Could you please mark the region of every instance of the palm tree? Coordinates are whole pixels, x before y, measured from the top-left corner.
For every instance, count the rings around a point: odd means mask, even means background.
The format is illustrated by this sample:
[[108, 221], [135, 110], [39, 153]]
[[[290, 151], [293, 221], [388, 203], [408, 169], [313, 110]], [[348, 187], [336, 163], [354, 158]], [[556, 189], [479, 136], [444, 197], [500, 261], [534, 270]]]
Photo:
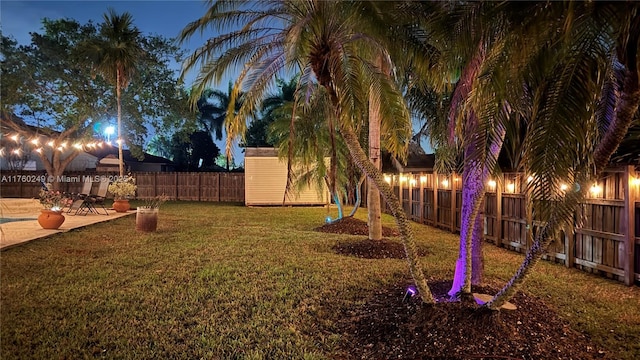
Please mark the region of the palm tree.
[[[231, 98], [233, 85], [230, 81], [227, 93], [217, 89], [206, 89], [200, 93], [196, 105], [200, 113], [198, 120], [205, 129], [208, 132], [215, 136], [217, 140], [221, 140], [226, 117], [235, 115], [241, 107], [243, 102], [243, 98], [242, 94], [236, 97], [232, 104]], [[229, 170], [229, 161], [230, 151], [227, 152], [226, 168]], [[231, 149], [231, 139], [227, 136], [227, 150]], [[212, 103], [210, 99], [214, 101]]]
[[[432, 51], [438, 52], [439, 63], [435, 77], [431, 72], [415, 74], [409, 98], [418, 112], [430, 113], [436, 122], [426, 125], [438, 147], [439, 154], [448, 153], [452, 155], [455, 149], [461, 148], [464, 155], [460, 247], [452, 288], [448, 294], [470, 295], [472, 279], [477, 283], [481, 278], [482, 263], [481, 250], [483, 223], [478, 215], [485, 193], [485, 183], [495, 168], [505, 135], [505, 122], [507, 118], [507, 107], [489, 91], [484, 94], [482, 104], [473, 104], [471, 94], [478, 91], [481, 73], [486, 86], [492, 86], [491, 76], [485, 76], [492, 63], [488, 62], [501, 48], [500, 44], [507, 29], [504, 22], [499, 21], [500, 14], [494, 14], [494, 21], [480, 22], [476, 20], [477, 14], [482, 14], [487, 6], [481, 3], [471, 3], [452, 8], [447, 4], [408, 4], [410, 14], [425, 14], [414, 36], [420, 40], [431, 44]], [[446, 97], [454, 77], [458, 78], [455, 82], [455, 87], [450, 97], [448, 115], [433, 116], [442, 112], [434, 107], [434, 102]], [[442, 94], [434, 97], [432, 88], [438, 89]], [[446, 74], [459, 74], [458, 76], [450, 76]], [[428, 33], [429, 38], [421, 34]]]
[[[362, 184], [355, 181], [354, 167], [350, 160], [349, 154], [341, 138], [337, 137], [332, 138], [332, 132], [328, 129], [336, 123], [332, 106], [328, 100], [326, 91], [316, 84], [309, 84], [314, 87], [308, 91], [304, 89], [298, 89], [310, 94], [307, 103], [298, 103], [291, 101], [285, 102], [278, 108], [273, 109], [271, 115], [273, 122], [270, 129], [269, 136], [277, 145], [280, 157], [287, 160], [295, 170], [291, 173], [287, 188], [289, 191], [294, 181], [298, 186], [298, 190], [314, 182], [319, 190], [325, 185], [330, 192], [338, 211], [337, 217], [333, 219], [327, 218], [328, 223], [344, 218], [342, 202], [344, 189]], [[296, 118], [291, 118], [294, 113]], [[351, 214], [355, 212], [356, 206]]]
[[[486, 306], [491, 309], [496, 310], [512, 297], [523, 284], [539, 261], [556, 231], [565, 219], [571, 216], [576, 205], [584, 198], [588, 184], [598, 177], [607, 165], [610, 158], [624, 138], [637, 112], [640, 101], [640, 57], [637, 52], [640, 47], [640, 5], [633, 3], [612, 3], [593, 6], [589, 4], [575, 7], [553, 7], [552, 16], [564, 15], [563, 19], [572, 19], [571, 23], [556, 24], [572, 30], [569, 45], [562, 62], [554, 69], [541, 92], [550, 99], [533, 105], [543, 118], [549, 118], [558, 121], [558, 117], [587, 110], [591, 116], [583, 127], [577, 134], [587, 137], [588, 143], [580, 148], [578, 159], [573, 159], [570, 174], [575, 180], [577, 191], [570, 191], [555, 202], [546, 224], [537, 234], [533, 245], [527, 254], [521, 266], [510, 280]], [[549, 160], [534, 155], [539, 154], [540, 146], [539, 141], [558, 136], [548, 133], [560, 130], [543, 123], [536, 122], [536, 129], [531, 129], [525, 142], [525, 161], [530, 169], [540, 170], [540, 174], [553, 180], [551, 166], [558, 166], [558, 162], [552, 165], [546, 162], [563, 155], [548, 154]], [[580, 90], [581, 95], [572, 97], [570, 101], [561, 101], [556, 96], [565, 95], [575, 89]], [[538, 181], [532, 192], [540, 197], [541, 190], [555, 190]], [[573, 135], [567, 132], [567, 121], [561, 122], [562, 130], [561, 140], [565, 141]], [[596, 107], [587, 106], [596, 98]], [[588, 135], [590, 129], [596, 136]], [[586, 66], [580, 62], [587, 60]]]
[[[640, 100], [637, 69], [638, 63], [637, 55], [639, 30], [638, 5], [620, 4], [508, 3], [490, 3], [486, 5], [464, 4], [448, 12], [454, 16], [467, 13], [479, 17], [491, 33], [470, 30], [461, 26], [462, 34], [480, 34], [485, 41], [498, 34], [497, 40], [481, 48], [486, 51], [479, 76], [474, 76], [465, 102], [466, 126], [475, 115], [481, 126], [463, 127], [462, 139], [466, 145], [465, 164], [492, 156], [492, 146], [466, 147], [475, 140], [498, 138], [487, 136], [489, 130], [498, 135], [509, 121], [523, 120], [526, 130], [522, 151], [522, 163], [526, 173], [535, 174], [535, 180], [527, 185], [539, 205], [535, 207], [546, 224], [537, 234], [534, 244], [514, 277], [486, 306], [495, 310], [511, 297], [523, 283], [543, 254], [558, 227], [568, 218], [590, 182], [606, 165], [609, 158], [626, 132]], [[570, 179], [582, 190], [563, 194], [559, 186]], [[467, 54], [478, 48], [478, 41], [461, 41]], [[467, 256], [463, 291], [468, 292], [469, 261]], [[470, 192], [476, 198], [482, 198], [485, 186], [481, 186]], [[472, 26], [474, 21], [464, 21], [465, 26]], [[467, 81], [464, 70], [460, 81]], [[616, 89], [623, 95], [616, 99]], [[492, 139], [484, 144], [498, 144]], [[613, 119], [600, 115], [614, 114]], [[468, 226], [463, 232], [470, 235]], [[615, 71], [618, 66], [626, 71]], [[550, 148], [563, 150], [549, 152]], [[465, 252], [468, 257], [468, 240]]]
[[140, 31], [133, 24], [133, 19], [131, 14], [127, 12], [119, 15], [112, 8], [103, 16], [104, 20], [100, 27], [99, 38], [86, 44], [85, 51], [94, 65], [95, 70], [108, 81], [115, 85], [117, 104], [117, 121], [119, 168], [120, 176], [124, 176], [124, 170], [122, 150], [123, 141], [122, 134], [122, 123], [121, 96], [122, 90], [126, 88], [136, 71], [136, 64], [143, 54], [142, 48], [139, 41]]
[[[438, 23], [447, 25], [444, 31], [455, 36], [444, 41], [448, 35], [439, 35], [440, 45], [432, 44], [447, 62], [456, 65], [456, 59], [472, 59], [475, 51], [477, 67], [467, 66], [463, 71], [452, 100], [452, 109], [461, 104], [463, 123], [450, 121], [450, 130], [462, 129], [458, 136], [465, 148], [465, 172], [471, 170], [481, 176], [472, 181], [465, 175], [465, 189], [469, 191], [463, 197], [463, 220], [468, 219], [461, 232], [460, 261], [464, 263], [464, 271], [457, 267], [456, 279], [460, 279], [459, 273], [464, 272], [464, 280], [453, 286], [452, 291], [470, 292], [471, 264], [469, 246], [481, 237], [473, 236], [477, 204], [484, 196], [484, 183], [480, 181], [492, 169], [486, 159], [496, 159], [507, 124], [514, 121], [522, 121], [527, 130], [522, 152], [522, 163], [526, 171], [537, 176], [530, 189], [535, 197], [549, 206], [538, 208], [548, 223], [538, 237], [522, 268], [499, 295], [499, 300], [486, 305], [495, 310], [513, 294], [542, 254], [555, 229], [571, 212], [580, 194], [570, 194], [565, 201], [557, 201], [559, 183], [573, 177], [578, 182], [587, 181], [595, 175], [586, 169], [599, 169], [605, 165], [612, 146], [601, 152], [596, 151], [603, 143], [598, 133], [592, 105], [603, 87], [604, 76], [594, 78], [594, 74], [612, 73], [606, 67], [612, 63], [611, 39], [625, 39], [634, 50], [617, 51], [636, 60], [637, 38], [628, 34], [638, 30], [634, 18], [638, 8], [628, 4], [604, 5], [582, 4], [578, 6], [556, 3], [552, 5], [544, 3], [468, 3], [454, 5], [444, 4], [445, 12], [434, 12], [435, 16], [425, 16], [423, 32], [438, 36]], [[614, 128], [620, 140], [628, 124], [613, 122], [602, 139], [608, 139]], [[633, 113], [638, 106], [614, 107]], [[433, 4], [417, 4], [433, 10]], [[638, 87], [628, 86], [632, 95]], [[604, 95], [602, 103], [612, 102]], [[548, 152], [549, 147], [564, 150]], [[474, 27], [481, 22], [483, 27]]]
[[[230, 101], [234, 102], [241, 90], [245, 90], [245, 100], [237, 115], [226, 117], [228, 136], [233, 138], [246, 130], [246, 119], [255, 113], [264, 93], [277, 74], [285, 69], [298, 69], [301, 73], [301, 83], [310, 82], [312, 72], [319, 85], [325, 88], [335, 115], [336, 124], [355, 163], [377, 186], [394, 215], [405, 246], [410, 269], [423, 302], [431, 304], [435, 302], [427, 284], [417, 253], [410, 224], [391, 188], [384, 181], [381, 173], [370, 161], [360, 145], [356, 129], [360, 116], [368, 107], [367, 101], [372, 98], [372, 105], [380, 110], [382, 132], [386, 135], [387, 145], [391, 152], [400, 156], [405, 154], [411, 132], [409, 115], [402, 97], [393, 80], [374, 63], [377, 58], [389, 59], [385, 50], [394, 46], [383, 42], [387, 39], [387, 29], [381, 19], [384, 13], [378, 7], [386, 4], [371, 2], [332, 2], [307, 0], [301, 1], [260, 2], [248, 10], [239, 2], [214, 2], [203, 17], [184, 28], [179, 38], [184, 41], [197, 31], [212, 27], [228, 32], [210, 40], [186, 60], [184, 71], [188, 71], [202, 62], [195, 89], [203, 89], [212, 81], [219, 81], [225, 72], [237, 64], [244, 66], [234, 86]], [[297, 94], [297, 101], [305, 101], [305, 94]]]
[[161, 157], [167, 158], [170, 154], [171, 141], [164, 136], [156, 134], [152, 137], [147, 145], [146, 151], [150, 154]]

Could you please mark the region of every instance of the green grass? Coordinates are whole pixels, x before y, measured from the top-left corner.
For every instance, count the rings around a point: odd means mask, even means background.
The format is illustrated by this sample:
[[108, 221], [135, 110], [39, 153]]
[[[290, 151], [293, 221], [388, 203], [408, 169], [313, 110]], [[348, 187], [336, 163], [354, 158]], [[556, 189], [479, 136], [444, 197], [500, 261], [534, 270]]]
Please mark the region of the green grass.
[[[131, 216], [38, 240], [1, 252], [0, 358], [5, 359], [78, 359], [95, 357], [137, 359], [167, 358], [176, 359], [266, 359], [320, 359], [336, 357], [340, 339], [336, 326], [341, 312], [365, 301], [371, 291], [409, 278], [405, 260], [370, 260], [341, 256], [332, 252], [331, 247], [339, 240], [363, 238], [314, 232], [327, 214], [326, 208], [257, 208], [209, 203], [170, 202], [162, 206], [157, 233], [143, 234], [135, 232], [135, 217]], [[640, 354], [640, 289], [548, 263], [542, 263], [524, 290], [541, 298], [577, 329], [582, 329], [598, 344], [618, 353], [618, 358], [632, 359]], [[430, 250], [423, 260], [426, 272], [432, 279], [450, 279], [457, 254], [457, 236], [425, 226], [415, 225], [418, 242]], [[503, 284], [519, 264], [522, 256], [487, 244], [485, 248], [487, 281], [493, 284]], [[366, 212], [361, 209], [356, 216], [365, 220]], [[392, 219], [384, 215], [385, 224], [392, 226]]]

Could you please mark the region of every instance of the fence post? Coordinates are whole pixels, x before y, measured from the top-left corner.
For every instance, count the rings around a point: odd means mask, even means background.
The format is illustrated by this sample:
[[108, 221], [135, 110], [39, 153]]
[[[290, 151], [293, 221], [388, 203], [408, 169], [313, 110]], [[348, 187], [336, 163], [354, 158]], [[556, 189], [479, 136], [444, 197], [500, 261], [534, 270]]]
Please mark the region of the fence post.
[[408, 204], [407, 215], [410, 220], [414, 219], [413, 218], [412, 199], [412, 187], [413, 189], [412, 182], [413, 174], [410, 172], [407, 177], [408, 197], [407, 202]]
[[502, 207], [503, 206], [502, 201], [502, 189], [504, 181], [504, 175], [501, 174], [499, 178], [497, 179], [496, 184], [496, 230], [496, 245], [500, 247], [504, 246], [503, 245], [502, 240]]
[[200, 201], [201, 201], [201, 195], [202, 191], [201, 182], [201, 177], [202, 173], [200, 172], [198, 172], [197, 187], [197, 200]]
[[455, 234], [456, 226], [456, 196], [457, 198], [455, 182], [454, 180], [455, 176], [455, 172], [452, 173], [447, 176], [449, 177], [448, 181], [450, 185], [451, 193], [451, 207], [450, 212], [451, 224], [450, 231]]
[[180, 200], [179, 195], [179, 186], [178, 181], [179, 179], [177, 171], [175, 174], [174, 172], [175, 188], [175, 192], [176, 200]]
[[439, 182], [438, 174], [435, 170], [432, 174], [433, 190], [434, 194], [433, 195], [433, 200], [434, 222], [434, 227], [438, 227], [439, 223], [439, 219], [438, 198], [438, 180]]
[[401, 208], [403, 208], [403, 183], [402, 179], [404, 178], [406, 182], [406, 176], [401, 172], [399, 176], [399, 181], [398, 183], [399, 185], [398, 200]]
[[421, 180], [424, 179], [424, 172], [420, 172], [418, 179], [419, 183], [419, 207], [420, 219], [420, 223], [423, 224], [425, 223], [424, 208], [424, 182]]
[[625, 229], [623, 229], [625, 236], [625, 248], [626, 254], [624, 261], [624, 281], [625, 285], [630, 286], [634, 284], [635, 276], [635, 268], [634, 264], [635, 256], [635, 203], [638, 191], [638, 185], [634, 184], [635, 167], [632, 165], [625, 166], [624, 177], [625, 189], [624, 200], [625, 198], [622, 224]]
[[218, 182], [217, 186], [218, 188], [217, 195], [217, 202], [220, 202], [221, 200], [221, 173], [216, 173]]

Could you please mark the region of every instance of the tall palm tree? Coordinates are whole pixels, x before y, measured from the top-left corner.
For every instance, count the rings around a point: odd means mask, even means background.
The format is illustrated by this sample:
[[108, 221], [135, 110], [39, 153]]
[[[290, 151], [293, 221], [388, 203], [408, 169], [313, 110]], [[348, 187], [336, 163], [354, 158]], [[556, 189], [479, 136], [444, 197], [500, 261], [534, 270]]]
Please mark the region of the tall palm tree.
[[[370, 96], [368, 116], [368, 135], [369, 159], [376, 168], [382, 170], [381, 151], [381, 146], [380, 141], [381, 137], [380, 130], [381, 123], [380, 114], [380, 109], [376, 107], [381, 103], [372, 97], [377, 93], [374, 91], [370, 91], [369, 96]], [[369, 240], [382, 240], [382, 225], [380, 193], [375, 185], [370, 180], [367, 184], [367, 204], [368, 220]], [[382, 70], [385, 63], [382, 58], [377, 58], [376, 65]], [[389, 73], [389, 69], [384, 69], [385, 73]]]
[[[219, 140], [222, 140], [223, 128], [226, 116], [234, 116], [242, 106], [243, 102], [243, 94], [241, 93], [232, 101], [233, 84], [230, 81], [227, 93], [217, 89], [206, 89], [200, 93], [196, 105], [200, 113], [199, 120], [202, 126]], [[226, 167], [229, 171], [229, 158], [231, 153], [227, 152]], [[227, 150], [231, 149], [231, 139], [227, 136]]]
[[123, 154], [122, 149], [124, 139], [122, 137], [122, 121], [121, 98], [122, 92], [128, 85], [136, 70], [136, 65], [143, 53], [139, 40], [140, 32], [133, 24], [133, 17], [128, 11], [119, 15], [111, 8], [103, 15], [103, 22], [100, 26], [99, 38], [86, 44], [85, 51], [93, 63], [96, 71], [115, 86], [117, 103], [117, 122], [119, 169], [120, 176], [124, 176]]
[[[205, 15], [185, 28], [179, 38], [185, 40], [198, 30], [216, 28], [223, 31], [222, 35], [210, 40], [186, 60], [184, 71], [188, 71], [203, 62], [196, 80], [196, 89], [203, 89], [212, 81], [219, 81], [225, 72], [241, 63], [243, 68], [234, 86], [230, 101], [234, 102], [241, 90], [245, 90], [245, 100], [237, 115], [227, 117], [228, 137], [235, 137], [246, 130], [246, 119], [255, 113], [265, 91], [279, 72], [287, 68], [300, 70], [302, 83], [310, 81], [312, 72], [319, 85], [325, 88], [335, 113], [336, 124], [355, 163], [378, 187], [394, 215], [406, 249], [409, 267], [421, 297], [425, 303], [435, 303], [419, 261], [410, 223], [389, 185], [384, 181], [381, 173], [370, 161], [360, 145], [356, 129], [359, 124], [355, 121], [366, 107], [368, 99], [373, 99], [373, 106], [380, 109], [382, 132], [386, 135], [387, 145], [391, 152], [400, 156], [405, 154], [411, 132], [409, 115], [402, 97], [393, 80], [375, 65], [377, 57], [388, 58], [386, 49], [393, 48], [393, 44], [387, 44], [387, 28], [381, 20], [384, 13], [378, 7], [388, 5], [372, 2], [332, 2], [307, 0], [299, 1], [257, 2], [249, 11], [243, 3], [224, 1], [213, 2]], [[298, 101], [304, 101], [306, 94], [298, 94]], [[369, 92], [375, 92], [375, 96], [369, 96]]]
[[261, 115], [259, 119], [254, 119], [249, 126], [245, 135], [244, 146], [256, 147], [257, 146], [273, 146], [282, 139], [274, 139], [269, 136], [272, 126], [277, 119], [282, 120], [283, 116], [288, 117], [291, 121], [291, 113], [286, 114], [281, 111], [284, 106], [290, 105], [294, 102], [299, 80], [299, 74], [298, 74], [287, 80], [276, 77], [276, 83], [277, 91], [267, 96], [262, 102], [260, 111]]
[[[471, 94], [478, 91], [481, 74], [485, 86], [492, 86], [490, 67], [492, 63], [488, 61], [499, 51], [509, 24], [499, 21], [501, 14], [494, 14], [493, 21], [480, 22], [475, 19], [489, 7], [481, 3], [471, 3], [453, 7], [448, 4], [417, 3], [411, 4], [409, 14], [424, 14], [415, 34], [416, 39], [429, 43], [439, 56], [436, 79], [431, 72], [414, 74], [413, 87], [409, 93], [412, 105], [420, 111], [433, 114], [440, 112], [433, 109], [434, 97], [432, 87], [445, 94], [436, 97], [443, 98], [449, 91], [453, 78], [457, 77], [449, 104], [449, 110], [446, 116], [434, 116], [440, 122], [426, 126], [439, 147], [439, 154], [444, 149], [462, 149], [464, 155], [460, 246], [451, 295], [461, 294], [470, 296], [472, 279], [480, 282], [482, 265], [481, 247], [483, 224], [478, 214], [485, 194], [485, 183], [495, 168], [505, 135], [505, 122], [507, 118], [507, 107], [489, 91], [484, 94], [482, 104], [473, 103]], [[445, 117], [447, 124], [441, 123]], [[460, 74], [455, 76], [447, 74]]]

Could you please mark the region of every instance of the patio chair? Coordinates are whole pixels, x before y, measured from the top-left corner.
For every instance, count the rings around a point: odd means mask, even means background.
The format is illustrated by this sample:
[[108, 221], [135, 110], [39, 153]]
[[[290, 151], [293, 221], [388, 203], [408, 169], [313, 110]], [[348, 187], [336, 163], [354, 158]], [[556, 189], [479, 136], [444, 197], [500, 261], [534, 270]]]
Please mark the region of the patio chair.
[[82, 189], [79, 193], [71, 193], [68, 197], [70, 200], [68, 204], [69, 206], [67, 213], [70, 213], [75, 210], [76, 214], [81, 211], [84, 207], [84, 200], [91, 192], [93, 182], [90, 176], [85, 178]]
[[100, 181], [98, 189], [96, 194], [91, 194], [84, 199], [84, 205], [89, 211], [97, 213], [95, 214], [100, 214], [98, 207], [102, 208], [104, 211], [104, 215], [109, 215], [105, 205], [106, 196], [108, 191], [108, 187], [110, 183], [109, 179], [105, 178]]

